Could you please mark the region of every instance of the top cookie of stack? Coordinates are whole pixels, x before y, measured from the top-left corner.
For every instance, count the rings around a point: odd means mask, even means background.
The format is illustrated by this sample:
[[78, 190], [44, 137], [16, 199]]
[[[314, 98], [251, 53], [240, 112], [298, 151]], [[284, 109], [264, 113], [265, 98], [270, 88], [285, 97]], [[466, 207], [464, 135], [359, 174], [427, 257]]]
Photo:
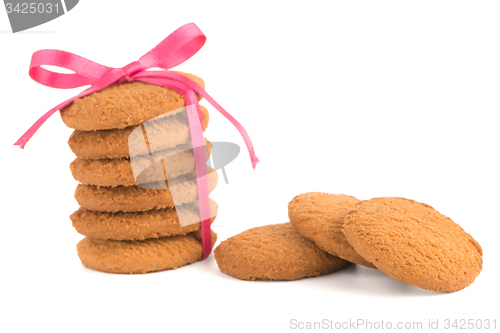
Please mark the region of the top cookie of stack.
[[[89, 131], [115, 129], [121, 129], [129, 126], [141, 124], [155, 117], [170, 111], [176, 110], [185, 106], [185, 101], [181, 94], [167, 88], [138, 81], [125, 84], [114, 84], [92, 94], [76, 100], [72, 103], [61, 110], [60, 114], [64, 123], [71, 128], [82, 131]], [[206, 88], [202, 79], [191, 74], [176, 72], [189, 78], [204, 88]]]

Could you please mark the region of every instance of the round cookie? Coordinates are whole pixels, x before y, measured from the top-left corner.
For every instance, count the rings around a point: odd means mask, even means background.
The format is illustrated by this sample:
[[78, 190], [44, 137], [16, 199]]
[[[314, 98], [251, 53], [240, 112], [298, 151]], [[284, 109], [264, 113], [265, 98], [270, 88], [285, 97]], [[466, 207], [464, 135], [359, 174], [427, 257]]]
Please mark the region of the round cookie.
[[[131, 132], [139, 126], [134, 125], [121, 129], [102, 130], [92, 131], [83, 131], [75, 130], [71, 135], [68, 141], [70, 148], [77, 157], [88, 159], [104, 159], [125, 158], [129, 157], [129, 144], [128, 139]], [[161, 149], [168, 149], [183, 144], [187, 143], [190, 138], [189, 128], [183, 126], [186, 122], [182, 118], [175, 122], [168, 122], [168, 128], [162, 127], [162, 130], [169, 130], [169, 133], [175, 133], [175, 135], [161, 135], [161, 131], [152, 131], [158, 135], [148, 135], [148, 140], [147, 145], [149, 148], [149, 141], [154, 137], [161, 138], [161, 142], [156, 142], [154, 147], [161, 147]], [[204, 107], [200, 105], [200, 109], [202, 117], [202, 128], [204, 132], [207, 127], [209, 119], [208, 111]], [[158, 121], [158, 126], [162, 123]], [[180, 115], [174, 117], [181, 117]]]
[[[174, 202], [169, 189], [149, 189], [136, 186], [127, 186], [107, 187], [79, 184], [75, 191], [75, 197], [79, 205], [85, 209], [94, 211], [115, 212], [121, 211], [126, 212], [144, 211], [154, 209], [161, 209], [170, 207], [174, 207]], [[178, 194], [178, 198], [176, 198], [176, 204], [182, 204], [192, 202], [198, 199], [196, 182], [192, 181], [197, 176], [194, 171], [189, 174], [176, 178], [180, 183], [176, 185], [176, 190]], [[215, 187], [218, 180], [218, 174], [213, 169], [209, 168], [208, 180], [210, 193]]]
[[302, 236], [288, 223], [283, 223], [249, 229], [222, 242], [214, 251], [214, 256], [221, 271], [233, 277], [244, 280], [291, 280], [328, 274], [338, 271], [350, 265], [351, 263], [322, 251], [310, 241]]
[[[130, 274], [143, 273], [168, 269], [175, 269], [197, 261], [201, 260], [203, 251], [201, 240], [201, 232], [197, 231], [184, 235], [149, 239], [134, 241], [102, 240], [98, 240], [87, 237], [83, 238], [77, 245], [78, 256], [85, 267], [95, 270], [110, 273]], [[212, 230], [212, 244], [215, 244], [217, 236]]]
[[[185, 101], [182, 95], [171, 89], [139, 81], [135, 81], [128, 83], [119, 83], [113, 84], [99, 91], [75, 100], [70, 104], [60, 110], [61, 118], [66, 125], [71, 128], [83, 131], [104, 130], [118, 128], [123, 128], [134, 125], [138, 125], [167, 112], [181, 108], [185, 106]], [[191, 74], [177, 72], [192, 80], [204, 88], [204, 84], [203, 80]]]
[[[99, 160], [76, 158], [70, 165], [70, 169], [74, 179], [83, 184], [89, 185], [110, 186], [132, 186], [137, 184], [130, 159], [103, 159]], [[168, 163], [169, 176], [174, 178], [189, 173], [195, 169], [195, 162], [191, 145], [181, 145], [174, 148], [164, 150], [148, 155], [141, 155], [133, 158], [134, 167], [136, 170], [146, 170], [139, 177], [141, 184], [166, 180], [166, 175], [157, 168], [144, 169], [151, 165], [151, 158], [157, 161], [163, 159], [165, 163]], [[206, 145], [205, 153], [208, 161], [211, 152], [209, 142], [205, 139]]]
[[[140, 212], [122, 212], [112, 213], [93, 211], [87, 210], [81, 207], [70, 216], [74, 228], [81, 234], [90, 238], [97, 239], [132, 240], [139, 240], [151, 238], [157, 238], [166, 236], [183, 235], [195, 231], [200, 230], [200, 222], [193, 223], [199, 220], [199, 214], [196, 210], [198, 206], [191, 203], [175, 208], [170, 208]], [[188, 215], [192, 223], [183, 227], [180, 225], [177, 213], [180, 210], [184, 210], [184, 216]], [[214, 201], [210, 199], [211, 220], [212, 224], [217, 214], [218, 206]]]
[[352, 207], [344, 220], [344, 231], [346, 238], [359, 254], [377, 266], [381, 271], [394, 278], [407, 284], [416, 286], [427, 290], [452, 292], [460, 290], [472, 283], [482, 269], [482, 250], [479, 244], [457, 224], [428, 205], [404, 198], [376, 198], [361, 202]]
[[373, 268], [377, 268], [359, 255], [349, 243], [345, 237], [342, 231], [345, 216], [350, 208], [360, 200], [351, 196], [314, 192], [309, 193], [305, 193], [295, 197], [288, 205], [288, 214], [292, 225], [301, 235], [311, 240], [321, 249], [332, 255], [339, 257], [354, 263]]

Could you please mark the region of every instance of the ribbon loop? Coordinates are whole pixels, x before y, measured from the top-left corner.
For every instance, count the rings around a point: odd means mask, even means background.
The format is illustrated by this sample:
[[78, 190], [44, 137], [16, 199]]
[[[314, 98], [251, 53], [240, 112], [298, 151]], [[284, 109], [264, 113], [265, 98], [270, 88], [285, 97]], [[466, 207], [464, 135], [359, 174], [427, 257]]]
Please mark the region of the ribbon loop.
[[150, 51], [141, 57], [139, 61], [144, 64], [146, 68], [159, 67], [165, 69], [170, 69], [186, 61], [199, 51], [203, 46], [206, 40], [206, 37], [200, 29], [193, 23], [189, 23], [179, 28], [172, 33]]
[[[39, 50], [32, 55], [29, 71], [30, 77], [37, 82], [50, 87], [62, 89], [67, 89], [90, 85], [94, 83], [111, 68], [106, 66], [101, 65], [72, 53], [58, 50]], [[45, 69], [41, 66], [52, 66], [66, 69], [75, 72], [71, 74], [60, 73]]]

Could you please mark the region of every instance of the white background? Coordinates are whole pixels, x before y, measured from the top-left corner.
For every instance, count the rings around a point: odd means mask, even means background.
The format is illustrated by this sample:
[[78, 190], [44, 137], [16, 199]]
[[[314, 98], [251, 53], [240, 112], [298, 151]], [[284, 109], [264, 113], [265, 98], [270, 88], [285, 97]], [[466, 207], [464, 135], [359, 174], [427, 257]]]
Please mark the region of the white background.
[[[496, 319], [499, 328], [498, 303], [499, 172], [500, 48], [500, 4], [495, 1], [275, 1], [86, 1], [60, 18], [24, 32], [11, 34], [5, 10], [0, 7], [1, 170], [2, 174], [0, 265], [0, 332], [169, 332], [215, 330], [222, 332], [279, 332], [291, 330], [290, 320], [342, 322], [359, 319], [381, 322], [421, 321], [425, 329], [431, 319], [444, 328], [444, 319]], [[105, 274], [83, 268], [77, 256], [75, 245], [82, 237], [72, 227], [68, 217], [78, 206], [72, 195], [77, 184], [68, 167], [74, 157], [66, 143], [72, 130], [65, 127], [57, 113], [47, 121], [22, 151], [12, 144], [38, 117], [57, 104], [82, 90], [54, 90], [32, 81], [27, 74], [32, 52], [51, 48], [69, 51], [109, 66], [121, 67], [139, 58], [179, 26], [194, 21], [209, 38], [201, 51], [177, 69], [196, 74], [205, 80], [208, 92], [247, 128], [261, 162], [254, 172], [238, 131], [212, 107], [206, 136], [209, 140], [237, 142], [243, 149], [238, 158], [226, 168], [230, 185], [221, 181], [212, 196], [221, 206], [214, 228], [219, 242], [248, 228], [287, 221], [287, 203], [297, 194], [312, 191], [349, 194], [362, 199], [383, 196], [401, 196], [425, 202], [456, 221], [480, 243], [484, 251], [484, 269], [473, 285], [453, 294], [429, 292], [400, 283], [378, 271], [356, 266], [332, 275], [289, 282], [245, 282], [220, 273], [212, 254], [208, 259], [173, 271], [134, 276]]]

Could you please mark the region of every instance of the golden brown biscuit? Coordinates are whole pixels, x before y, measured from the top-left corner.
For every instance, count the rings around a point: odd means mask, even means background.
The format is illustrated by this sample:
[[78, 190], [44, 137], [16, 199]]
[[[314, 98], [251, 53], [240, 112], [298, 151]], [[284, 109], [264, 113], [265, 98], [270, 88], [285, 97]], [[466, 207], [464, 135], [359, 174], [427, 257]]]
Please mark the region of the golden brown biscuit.
[[244, 280], [291, 280], [328, 274], [338, 271], [350, 265], [351, 263], [328, 254], [317, 247], [311, 241], [301, 236], [288, 222], [249, 229], [222, 242], [214, 251], [214, 256], [221, 271], [233, 277]]
[[404, 198], [377, 198], [357, 203], [345, 217], [344, 232], [349, 242], [359, 254], [377, 266], [381, 271], [394, 278], [407, 284], [416, 286], [427, 290], [452, 292], [460, 290], [472, 283], [482, 269], [482, 250], [479, 244], [457, 224], [428, 205]]
[[360, 256], [348, 242], [342, 231], [345, 216], [350, 208], [360, 200], [351, 196], [314, 192], [310, 193], [305, 193], [295, 197], [288, 205], [288, 213], [292, 226], [303, 236], [311, 240], [321, 249], [332, 255], [342, 258], [351, 262], [373, 268], [377, 268]]
[[[76, 189], [75, 193], [75, 197], [79, 205], [86, 209], [95, 211], [114, 212], [122, 211], [127, 212], [142, 211], [154, 209], [161, 209], [170, 207], [174, 207], [174, 202], [169, 189], [152, 189], [142, 188], [138, 186], [129, 186], [107, 187], [79, 184]], [[176, 204], [180, 204], [192, 202], [197, 199], [197, 188], [194, 181], [182, 181], [195, 179], [196, 175], [194, 171], [189, 174], [177, 178], [179, 182], [176, 186], [176, 193], [178, 193], [178, 198], [176, 198]], [[209, 187], [210, 193], [215, 187], [218, 180], [218, 174], [212, 168], [208, 175]]]
[[[112, 213], [93, 211], [87, 210], [81, 207], [70, 216], [74, 228], [82, 235], [95, 239], [136, 240], [186, 234], [195, 231], [200, 230], [200, 223], [194, 221], [199, 221], [199, 214], [196, 210], [198, 206], [192, 203], [188, 203], [175, 208], [170, 208], [138, 212], [122, 212]], [[183, 227], [180, 225], [177, 213], [178, 210], [183, 210], [183, 216], [189, 219], [188, 223], [193, 223]], [[218, 206], [214, 201], [210, 199], [210, 209], [213, 223], [217, 214]]]
[[[75, 180], [83, 184], [115, 187], [116, 186], [132, 186], [134, 185], [165, 180], [169, 177], [177, 177], [189, 173], [195, 169], [195, 162], [192, 145], [181, 145], [172, 148], [153, 153], [151, 155], [142, 155], [134, 157], [132, 168], [131, 160], [126, 158], [120, 159], [103, 159], [99, 160], [76, 158], [70, 165], [71, 172]], [[153, 168], [145, 169], [151, 165], [151, 158], [157, 161], [164, 160], [164, 163], [168, 164], [168, 174], [163, 173], [162, 170]], [[133, 166], [136, 170], [145, 170], [141, 175], [137, 182], [134, 176]], [[206, 149], [205, 153], [208, 161], [210, 154], [210, 143], [205, 139]]]
[[[77, 245], [77, 252], [83, 265], [88, 268], [99, 271], [111, 273], [129, 274], [144, 273], [169, 269], [175, 269], [188, 264], [201, 260], [203, 251], [201, 240], [201, 233], [198, 231], [183, 235], [134, 241], [101, 240], [97, 240], [86, 237], [81, 240]], [[215, 244], [217, 236], [212, 230], [212, 244]]]
[[[185, 101], [182, 95], [171, 89], [138, 81], [127, 83], [119, 83], [111, 85], [99, 91], [75, 100], [69, 105], [60, 110], [61, 118], [66, 125], [71, 128], [84, 131], [103, 130], [118, 128], [123, 128], [134, 125], [138, 125], [167, 112], [181, 108], [185, 106]], [[204, 81], [193, 74], [179, 73], [189, 78], [204, 88]]]
[[[118, 129], [91, 131], [83, 131], [75, 130], [70, 137], [68, 143], [72, 151], [77, 157], [89, 159], [125, 158], [129, 157], [129, 146], [128, 139], [131, 132], [139, 126], [134, 125], [122, 129]], [[181, 119], [175, 122], [168, 122], [168, 126], [162, 128], [169, 131], [172, 135], [162, 135], [161, 131], [150, 130], [148, 126], [148, 132], [152, 131], [154, 135], [148, 135], [147, 145], [149, 148], [149, 141], [156, 137], [161, 138], [161, 142], [156, 142], [154, 146], [163, 149], [171, 148], [188, 142], [190, 138], [189, 128], [182, 126], [185, 122], [183, 115], [174, 116]], [[200, 105], [200, 109], [202, 117], [202, 127], [203, 131], [207, 128], [209, 119], [208, 111], [204, 107]], [[160, 120], [157, 124], [161, 124]]]

